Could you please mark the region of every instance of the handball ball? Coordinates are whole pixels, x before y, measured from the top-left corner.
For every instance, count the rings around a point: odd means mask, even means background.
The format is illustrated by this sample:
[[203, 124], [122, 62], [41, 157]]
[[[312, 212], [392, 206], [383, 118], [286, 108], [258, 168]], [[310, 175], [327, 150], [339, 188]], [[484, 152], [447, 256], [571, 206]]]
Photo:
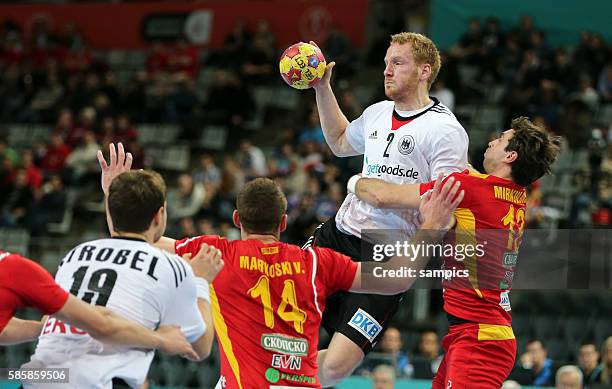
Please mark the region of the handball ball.
[[285, 50], [281, 57], [279, 66], [281, 75], [285, 82], [292, 87], [298, 89], [307, 89], [318, 83], [325, 73], [326, 63], [324, 56], [319, 48], [308, 43], [301, 42], [291, 46]]

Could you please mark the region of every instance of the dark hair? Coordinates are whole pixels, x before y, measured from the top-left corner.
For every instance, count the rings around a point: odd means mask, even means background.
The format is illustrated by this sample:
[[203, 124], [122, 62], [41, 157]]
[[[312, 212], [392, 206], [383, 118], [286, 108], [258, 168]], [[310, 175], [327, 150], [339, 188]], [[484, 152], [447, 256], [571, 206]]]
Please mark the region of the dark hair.
[[546, 350], [546, 346], [542, 340], [538, 338], [532, 338], [526, 343], [526, 347], [527, 346], [534, 343], [539, 342], [544, 350]]
[[585, 346], [589, 346], [591, 345], [596, 349], [594, 350], [599, 351], [598, 348], [599, 348], [597, 344], [594, 340], [589, 338], [584, 340], [580, 343], [579, 348], [581, 348]]
[[534, 124], [526, 117], [519, 117], [512, 120], [511, 128], [515, 131], [505, 150], [508, 151], [516, 151], [518, 156], [512, 165], [511, 172], [513, 181], [519, 185], [526, 187], [544, 175], [551, 173], [551, 168], [559, 152], [561, 141], [560, 137], [550, 135], [542, 128]]
[[437, 335], [439, 335], [438, 334], [437, 330], [433, 328], [428, 327], [423, 329], [420, 332], [420, 336], [422, 336], [428, 333], [433, 333]]
[[155, 215], [165, 203], [166, 191], [166, 186], [162, 177], [157, 173], [152, 171], [138, 170], [125, 172], [114, 178], [109, 188], [108, 201], [108, 208], [113, 224], [113, 228], [118, 232], [123, 232], [140, 233], [146, 231], [150, 226]]
[[282, 217], [286, 212], [287, 208], [287, 201], [283, 193], [275, 182], [267, 178], [257, 178], [247, 183], [238, 194], [236, 204], [238, 213], [242, 227], [249, 233], [254, 233], [267, 234], [276, 232], [280, 224]]

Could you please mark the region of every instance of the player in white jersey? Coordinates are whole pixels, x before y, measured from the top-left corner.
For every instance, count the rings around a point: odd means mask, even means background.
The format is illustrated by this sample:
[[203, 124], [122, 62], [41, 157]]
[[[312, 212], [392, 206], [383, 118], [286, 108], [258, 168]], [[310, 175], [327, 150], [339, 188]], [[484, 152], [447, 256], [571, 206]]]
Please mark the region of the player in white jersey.
[[[217, 250], [206, 246], [190, 264], [179, 257], [156, 248], [152, 244], [162, 236], [166, 226], [165, 185], [159, 174], [142, 170], [122, 173], [112, 181], [107, 198], [108, 218], [113, 237], [84, 243], [71, 250], [60, 263], [56, 278], [58, 284], [86, 302], [105, 307], [139, 323], [149, 329], [168, 324], [179, 325], [201, 361], [209, 355], [214, 334], [209, 304], [208, 285], [224, 265]], [[100, 343], [84, 332], [50, 317], [46, 322], [34, 355], [24, 368], [70, 368], [70, 384], [25, 384], [24, 388], [68, 388], [109, 389], [115, 386], [138, 388], [144, 381], [154, 355], [153, 351], [113, 347]], [[113, 159], [114, 147], [111, 153], [111, 165], [118, 163]], [[192, 268], [199, 269], [195, 278]]]
[[[349, 122], [340, 109], [329, 82], [335, 62], [329, 63], [323, 79], [314, 86], [319, 114], [325, 138], [334, 155], [342, 157], [364, 154], [362, 176], [379, 178], [392, 183], [410, 183], [429, 182], [439, 174], [463, 170], [467, 164], [468, 135], [449, 109], [427, 94], [441, 67], [439, 52], [433, 42], [423, 35], [403, 32], [392, 36], [385, 58], [384, 81], [385, 92], [390, 101], [383, 101], [369, 106], [357, 120]], [[360, 295], [342, 292], [329, 298], [323, 320], [324, 327], [334, 334], [328, 349], [321, 353], [323, 385], [332, 385], [350, 374], [374, 345], [397, 308], [401, 296]], [[332, 248], [353, 258], [364, 260], [362, 252], [362, 229], [395, 229], [412, 236], [418, 227], [418, 212], [404, 209], [385, 209], [367, 204], [349, 192], [334, 219], [329, 220], [318, 228], [311, 239], [315, 245]], [[367, 329], [356, 324], [360, 310], [367, 312], [371, 323]]]

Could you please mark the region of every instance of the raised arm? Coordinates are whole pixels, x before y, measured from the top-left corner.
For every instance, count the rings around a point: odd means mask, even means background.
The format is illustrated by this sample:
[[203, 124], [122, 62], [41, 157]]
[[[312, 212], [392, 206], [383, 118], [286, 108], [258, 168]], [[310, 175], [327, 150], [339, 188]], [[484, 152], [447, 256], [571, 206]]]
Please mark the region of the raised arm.
[[389, 183], [379, 179], [367, 178], [356, 175], [351, 178], [348, 182], [348, 190], [355, 193], [358, 198], [368, 203], [377, 208], [419, 208], [421, 199], [420, 194], [420, 184], [397, 184]]
[[[107, 225], [109, 230], [110, 236], [114, 234], [113, 224], [108, 209], [107, 199], [110, 186], [113, 179], [122, 173], [131, 169], [133, 158], [131, 153], [125, 151], [122, 143], [118, 143], [117, 149], [113, 143], [109, 144], [109, 154], [110, 158], [109, 163], [107, 163], [101, 150], [99, 150], [97, 155], [99, 164], [101, 169], [101, 186], [104, 194]], [[167, 237], [163, 237], [153, 245], [174, 255], [175, 251], [174, 245], [175, 240]]]
[[[464, 198], [464, 190], [459, 191], [460, 182], [451, 177], [442, 184], [443, 180], [440, 174], [432, 191], [428, 192], [423, 196], [419, 209], [424, 220], [422, 224], [414, 237], [410, 239], [410, 245], [431, 245], [438, 244], [454, 223], [454, 211]], [[380, 267], [384, 270], [397, 271], [407, 267], [417, 272], [426, 266], [430, 258], [421, 250], [415, 250], [417, 256], [413, 258], [402, 256], [393, 256], [389, 261], [382, 263], [372, 262], [360, 263], [352, 285], [350, 291], [354, 292], [365, 293], [387, 294], [392, 295], [404, 292], [410, 288], [417, 277], [402, 277], [380, 276], [382, 271], [377, 272], [377, 277], [373, 271], [374, 267]]]
[[108, 165], [101, 150], [98, 150], [97, 155], [98, 161], [101, 168], [101, 184], [104, 196], [107, 224], [110, 235], [114, 234], [113, 224], [108, 209], [108, 197], [109, 189], [113, 179], [122, 173], [131, 170], [133, 158], [130, 152], [126, 153], [122, 144], [120, 141], [116, 151], [114, 143], [109, 143], [109, 156], [110, 160]]
[[[316, 94], [316, 100], [320, 121], [324, 136], [326, 141], [334, 155], [341, 157], [351, 156], [360, 154], [351, 146], [347, 139], [346, 130], [349, 124], [348, 120], [341, 110], [331, 87], [330, 82], [332, 72], [335, 62], [331, 62], [327, 64], [324, 76], [318, 83], [313, 86]], [[312, 40], [311, 44], [316, 45]]]

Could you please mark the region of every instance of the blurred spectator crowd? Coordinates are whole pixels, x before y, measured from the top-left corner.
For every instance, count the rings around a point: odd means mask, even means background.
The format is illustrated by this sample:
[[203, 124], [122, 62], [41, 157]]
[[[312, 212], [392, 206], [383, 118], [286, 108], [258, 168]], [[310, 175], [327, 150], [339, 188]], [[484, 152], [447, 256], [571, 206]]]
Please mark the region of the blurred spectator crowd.
[[[449, 52], [444, 54], [442, 72], [432, 92], [450, 106], [460, 103], [481, 102], [502, 108], [491, 112], [503, 118], [501, 122], [489, 117], [484, 120], [486, 138], [490, 138], [514, 118], [518, 116], [528, 116], [552, 132], [565, 138], [565, 146], [556, 171], [557, 180], [546, 188], [541, 188], [538, 183], [530, 189], [528, 224], [535, 228], [544, 215], [540, 209], [542, 190], [559, 190], [567, 195], [569, 216], [565, 227], [580, 228], [594, 226], [609, 226], [612, 206], [612, 126], [612, 46], [597, 32], [583, 31], [574, 47], [554, 47], [547, 42], [546, 33], [538, 28], [531, 16], [523, 16], [518, 27], [504, 30], [496, 18], [470, 20], [467, 30]], [[473, 149], [471, 154], [474, 166], [482, 168], [482, 149]], [[462, 113], [459, 107], [457, 113], [461, 120]], [[502, 126], [496, 129], [493, 125]]]
[[[275, 36], [265, 19], [250, 27], [239, 21], [220, 50], [203, 51], [185, 41], [152, 43], [147, 53], [132, 54], [141, 61], [127, 72], [112, 54], [93, 50], [72, 23], [54, 32], [42, 18], [27, 31], [6, 19], [0, 31], [0, 134], [0, 185], [1, 200], [0, 227], [25, 227], [35, 235], [48, 233], [47, 224], [62, 222], [70, 195], [80, 204], [95, 192], [97, 148], [107, 149], [108, 142], [122, 142], [134, 156], [134, 168], [159, 168], [154, 161], [160, 156], [143, 145], [139, 131], [143, 123], [165, 123], [179, 128], [175, 141], [188, 143], [191, 171], [165, 172], [169, 183], [170, 233], [177, 236], [212, 232], [233, 233], [230, 218], [234, 197], [244, 181], [263, 174], [278, 179], [289, 197], [289, 241], [302, 242], [314, 225], [334, 215], [344, 195], [346, 178], [361, 167], [358, 159], [335, 159], [326, 147], [311, 93], [301, 93], [295, 110], [258, 113], [258, 91], [265, 87], [288, 91], [276, 73], [276, 63], [280, 50]], [[610, 224], [610, 180], [609, 122], [596, 122], [596, 114], [612, 103], [612, 57], [610, 48], [598, 33], [584, 32], [573, 49], [548, 46], [545, 35], [526, 15], [518, 27], [505, 31], [495, 19], [473, 20], [457, 44], [443, 55], [443, 69], [431, 92], [456, 111], [472, 136], [473, 165], [481, 166], [481, 148], [491, 130], [501, 130], [512, 117], [525, 114], [567, 139], [567, 149], [586, 152], [586, 173], [573, 175], [569, 184], [583, 189], [572, 194], [569, 226], [589, 226], [591, 213], [599, 212], [599, 224]], [[378, 81], [371, 82], [371, 95], [358, 99], [351, 85], [360, 76], [355, 70], [360, 63], [371, 64], [367, 69], [378, 70], [375, 48], [368, 49], [360, 59], [347, 37], [333, 27], [322, 46], [326, 55], [338, 63], [335, 81], [341, 106], [349, 119], [355, 119], [366, 104], [384, 98]], [[461, 104], [489, 104], [490, 90], [498, 90], [497, 101], [502, 108], [495, 127], [489, 126], [478, 138], [478, 122], [461, 112]], [[34, 137], [25, 145], [12, 146], [9, 125], [46, 126], [45, 136]], [[221, 126], [226, 132], [221, 147], [212, 150], [200, 141], [203, 126]], [[537, 226], [546, 213], [539, 209], [543, 194], [538, 184], [530, 190], [530, 225]]]
[[[134, 156], [134, 168], [158, 168], [153, 163], [155, 156], [143, 147], [138, 128], [141, 123], [161, 123], [175, 125], [179, 130], [176, 141], [191, 144], [198, 140], [203, 125], [221, 125], [228, 130], [226, 145], [219, 150], [207, 150], [206, 145], [190, 147], [192, 171], [165, 174], [169, 184], [170, 234], [180, 235], [216, 232], [237, 236], [230, 223], [235, 196], [245, 180], [264, 175], [279, 179], [289, 196], [290, 231], [289, 239], [299, 241], [317, 224], [334, 214], [344, 196], [344, 181], [350, 173], [342, 168], [348, 162], [335, 160], [324, 144], [316, 110], [311, 101], [280, 124], [272, 139], [278, 145], [264, 154], [255, 139], [262, 131], [246, 131], [245, 124], [254, 114], [253, 88], [262, 85], [275, 85], [280, 82], [275, 70], [278, 53], [276, 38], [264, 19], [250, 31], [240, 21], [227, 39], [224, 49], [205, 53], [183, 40], [176, 42], [154, 42], [142, 60], [142, 67], [127, 73], [114, 68], [112, 54], [97, 52], [89, 47], [74, 25], [67, 25], [60, 31], [51, 31], [45, 20], [38, 20], [29, 32], [7, 19], [0, 30], [0, 118], [2, 122], [0, 136], [0, 227], [22, 227], [37, 235], [48, 233], [47, 224], [61, 222], [66, 208], [67, 194], [74, 193], [80, 203], [95, 195], [98, 171], [96, 153], [98, 149], [107, 150], [109, 142], [122, 142]], [[47, 127], [43, 134], [16, 146], [11, 143], [10, 125]], [[334, 29], [323, 46], [340, 59], [352, 50], [346, 38]], [[349, 94], [344, 99], [354, 119], [361, 108]], [[202, 87], [201, 69], [208, 70]]]

